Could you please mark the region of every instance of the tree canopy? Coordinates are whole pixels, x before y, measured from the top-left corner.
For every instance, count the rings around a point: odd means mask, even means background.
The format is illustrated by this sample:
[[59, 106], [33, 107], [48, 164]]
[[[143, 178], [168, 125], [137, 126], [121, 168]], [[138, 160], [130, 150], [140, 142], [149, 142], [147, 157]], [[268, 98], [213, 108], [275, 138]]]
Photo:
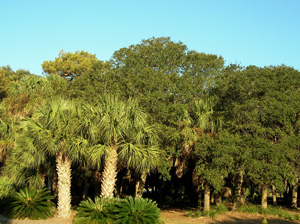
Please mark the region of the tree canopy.
[[189, 50], [182, 42], [174, 42], [168, 37], [153, 37], [114, 52], [110, 61], [101, 61], [93, 54], [83, 51], [69, 52], [61, 51], [56, 59], [43, 62], [44, 76], [37, 76], [25, 70], [14, 71], [8, 66], [0, 67], [0, 186], [11, 175], [9, 184], [3, 185], [3, 189], [18, 189], [24, 186], [42, 188], [47, 185], [54, 195], [58, 195], [59, 215], [70, 216], [71, 193], [81, 198], [99, 196], [146, 196], [169, 206], [194, 205], [208, 210], [213, 197], [217, 206], [226, 194], [234, 209], [247, 200], [255, 202], [259, 194], [262, 207], [266, 209], [268, 192], [271, 187], [275, 200], [279, 193], [284, 195], [285, 203], [297, 208], [299, 172], [300, 88], [300, 71], [284, 65], [260, 67], [254, 66], [243, 67], [236, 64], [226, 65], [222, 56]]

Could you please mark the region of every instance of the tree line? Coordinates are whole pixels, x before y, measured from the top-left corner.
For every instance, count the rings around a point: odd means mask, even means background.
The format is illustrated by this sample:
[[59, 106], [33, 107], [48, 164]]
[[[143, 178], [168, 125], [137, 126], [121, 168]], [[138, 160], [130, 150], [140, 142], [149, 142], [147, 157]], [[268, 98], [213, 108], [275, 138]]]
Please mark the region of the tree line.
[[71, 198], [80, 200], [97, 196], [122, 197], [126, 195], [151, 197], [162, 206], [176, 206], [193, 205], [209, 210], [211, 203], [220, 204], [225, 197], [231, 202], [233, 210], [246, 201], [259, 199], [263, 208], [267, 208], [267, 197], [271, 191], [275, 205], [279, 196], [284, 196], [285, 203], [297, 209], [300, 156], [299, 126], [300, 110], [300, 74], [298, 70], [284, 65], [262, 67], [252, 66], [244, 67], [237, 64], [225, 65], [223, 57], [189, 50], [182, 42], [173, 42], [169, 37], [154, 38], [117, 50], [109, 61], [102, 61], [84, 50], [73, 53], [61, 51], [56, 59], [42, 63], [44, 76], [38, 76], [24, 70], [13, 71], [9, 66], [0, 67], [0, 160], [1, 164], [0, 197], [5, 197], [8, 193], [25, 186], [32, 188], [48, 188], [57, 197], [58, 215], [62, 217], [70, 217]]

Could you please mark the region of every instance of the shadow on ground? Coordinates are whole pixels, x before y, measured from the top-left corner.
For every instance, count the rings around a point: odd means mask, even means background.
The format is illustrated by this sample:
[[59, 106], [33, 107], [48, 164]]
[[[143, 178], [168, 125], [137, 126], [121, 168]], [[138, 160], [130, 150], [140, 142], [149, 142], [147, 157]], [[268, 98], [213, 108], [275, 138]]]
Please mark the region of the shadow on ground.
[[12, 223], [12, 220], [1, 215], [0, 216], [0, 223], [3, 224], [1, 223], [5, 224], [3, 223], [7, 224]]
[[[262, 219], [260, 218], [247, 219], [231, 218], [233, 220], [227, 221], [223, 221], [213, 220], [215, 221], [211, 223], [234, 224], [260, 224], [262, 223]], [[269, 224], [288, 224], [297, 223], [299, 224], [299, 222], [296, 222], [284, 220], [280, 219], [272, 218], [271, 219], [267, 219], [268, 223]]]

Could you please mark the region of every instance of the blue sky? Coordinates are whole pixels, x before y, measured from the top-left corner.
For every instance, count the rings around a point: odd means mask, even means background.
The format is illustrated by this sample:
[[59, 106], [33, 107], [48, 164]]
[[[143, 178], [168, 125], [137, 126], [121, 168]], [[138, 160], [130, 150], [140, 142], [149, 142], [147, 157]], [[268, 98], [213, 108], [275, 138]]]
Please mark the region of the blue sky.
[[114, 51], [127, 46], [140, 43], [142, 39], [147, 39], [153, 37], [170, 37], [174, 42], [182, 41], [190, 50], [223, 56], [227, 64], [232, 63], [237, 63], [243, 66], [253, 65], [260, 66], [279, 65], [284, 64], [300, 70], [300, 0], [169, 0], [118, 0], [84, 0], [80, 1], [58, 0], [45, 1], [39, 0], [0, 0], [1, 11], [0, 16], [0, 66], [10, 65], [14, 70], [25, 69], [40, 76], [42, 72], [41, 65], [45, 60], [54, 60], [61, 50], [72, 52], [83, 50], [96, 55], [99, 60], [109, 60]]

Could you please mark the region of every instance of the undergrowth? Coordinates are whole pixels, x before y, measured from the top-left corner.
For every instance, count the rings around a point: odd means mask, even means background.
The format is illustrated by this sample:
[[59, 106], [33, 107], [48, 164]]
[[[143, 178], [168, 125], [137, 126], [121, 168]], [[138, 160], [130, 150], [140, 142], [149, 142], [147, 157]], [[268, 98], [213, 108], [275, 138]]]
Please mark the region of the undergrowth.
[[272, 215], [285, 219], [292, 221], [300, 221], [300, 215], [292, 214], [281, 209], [283, 208], [279, 207], [270, 206], [266, 209], [261, 208], [260, 206], [251, 204], [247, 204], [247, 205], [242, 206], [237, 209], [238, 212], [251, 213], [265, 214]]
[[[280, 207], [269, 206], [267, 209], [263, 209], [258, 205], [249, 204], [242, 206], [237, 209], [237, 212], [251, 213], [254, 214], [273, 215], [287, 220], [294, 221], [300, 221], [300, 215], [292, 214], [288, 213], [290, 212], [285, 211]], [[188, 217], [192, 217], [197, 218], [206, 216], [207, 217], [215, 218], [218, 214], [220, 214], [224, 213], [228, 211], [228, 208], [223, 204], [221, 204], [221, 205], [217, 207], [213, 206], [211, 207], [210, 211], [199, 211], [201, 210], [194, 211], [190, 211], [186, 214]]]
[[163, 223], [163, 222], [160, 216], [160, 211], [155, 202], [149, 199], [143, 198], [137, 198], [127, 197], [123, 199], [106, 198], [102, 197], [103, 198], [96, 198], [95, 200], [89, 199], [85, 201], [82, 201], [77, 209], [78, 212], [73, 221], [74, 224], [113, 224], [117, 223], [124, 224], [159, 224]]
[[193, 211], [189, 211], [187, 214], [188, 217], [192, 217], [197, 218], [206, 216], [207, 217], [215, 218], [218, 214], [222, 214], [228, 211], [228, 208], [223, 204], [222, 204], [217, 207], [212, 205], [210, 211], [199, 211], [201, 210]]

